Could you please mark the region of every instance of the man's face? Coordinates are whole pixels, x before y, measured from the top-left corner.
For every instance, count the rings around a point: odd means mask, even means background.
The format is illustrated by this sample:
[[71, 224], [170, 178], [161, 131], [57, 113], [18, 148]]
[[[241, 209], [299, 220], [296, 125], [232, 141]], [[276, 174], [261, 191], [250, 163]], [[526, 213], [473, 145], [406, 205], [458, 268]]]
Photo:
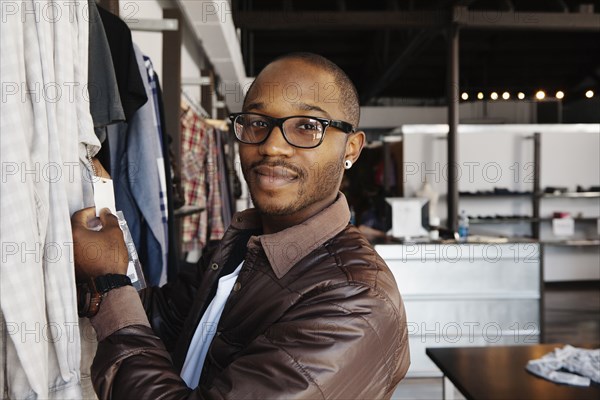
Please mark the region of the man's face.
[[[297, 148], [287, 143], [279, 127], [274, 127], [268, 139], [260, 145], [246, 144], [240, 143], [240, 157], [244, 176], [248, 184], [251, 196], [255, 206], [263, 215], [278, 216], [296, 216], [301, 220], [309, 217], [332, 202], [337, 194], [343, 172], [343, 166], [346, 142], [346, 134], [338, 129], [330, 127], [326, 129], [324, 139], [320, 146], [310, 149]], [[336, 120], [346, 120], [339, 100], [339, 90], [330, 74], [299, 60], [282, 60], [268, 66], [260, 75], [249, 93], [243, 112], [259, 113], [277, 118], [299, 115], [319, 117]]]

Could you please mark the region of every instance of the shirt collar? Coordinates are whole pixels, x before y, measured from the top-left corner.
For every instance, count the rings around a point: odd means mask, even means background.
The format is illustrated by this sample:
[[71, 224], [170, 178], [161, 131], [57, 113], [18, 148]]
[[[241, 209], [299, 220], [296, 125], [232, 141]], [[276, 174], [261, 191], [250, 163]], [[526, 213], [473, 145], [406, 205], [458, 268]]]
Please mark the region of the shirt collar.
[[[251, 237], [248, 246], [259, 245], [263, 248], [275, 275], [280, 279], [299, 261], [308, 255], [314, 250], [339, 233], [348, 225], [350, 218], [350, 212], [345, 196], [340, 192], [334, 203], [317, 214], [300, 224], [275, 233]], [[234, 214], [231, 225], [234, 229], [255, 229], [261, 226], [260, 216], [255, 208]]]

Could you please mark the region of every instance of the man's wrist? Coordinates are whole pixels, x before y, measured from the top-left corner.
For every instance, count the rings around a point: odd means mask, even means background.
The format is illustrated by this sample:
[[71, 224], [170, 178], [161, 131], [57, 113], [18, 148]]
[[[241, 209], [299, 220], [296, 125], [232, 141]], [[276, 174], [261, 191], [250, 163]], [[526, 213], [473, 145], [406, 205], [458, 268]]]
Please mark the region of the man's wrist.
[[96, 315], [98, 312], [104, 296], [111, 290], [125, 286], [132, 286], [131, 280], [127, 275], [117, 274], [106, 274], [90, 279], [88, 282], [77, 285], [78, 299], [78, 312], [80, 317], [86, 317], [90, 318]]
[[150, 327], [146, 313], [143, 307], [136, 289], [132, 286], [126, 286], [109, 291], [103, 296], [102, 305], [96, 315], [89, 319], [97, 334], [98, 341], [102, 341], [107, 337], [121, 329], [133, 325], [141, 325]]

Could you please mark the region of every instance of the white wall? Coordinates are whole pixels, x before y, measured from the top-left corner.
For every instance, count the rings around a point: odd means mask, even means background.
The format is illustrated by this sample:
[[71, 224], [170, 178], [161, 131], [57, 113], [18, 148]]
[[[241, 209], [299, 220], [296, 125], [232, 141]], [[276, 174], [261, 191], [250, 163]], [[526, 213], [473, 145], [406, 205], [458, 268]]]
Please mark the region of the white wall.
[[[191, 78], [197, 78], [201, 76], [201, 71], [204, 67], [200, 51], [196, 46], [194, 38], [195, 33], [190, 30], [187, 26], [184, 26], [183, 33], [183, 41], [181, 57], [181, 75], [182, 79]], [[195, 100], [197, 104], [200, 104], [201, 92], [202, 88], [198, 85], [182, 85], [182, 89]], [[210, 110], [205, 110], [210, 113]]]
[[[120, 18], [127, 22], [134, 22], [138, 19], [163, 19], [161, 2], [158, 0], [122, 0], [119, 2], [120, 10]], [[162, 32], [145, 32], [132, 30], [132, 38], [134, 43], [138, 45], [143, 53], [151, 59], [155, 70], [162, 82], [162, 50], [163, 36]]]

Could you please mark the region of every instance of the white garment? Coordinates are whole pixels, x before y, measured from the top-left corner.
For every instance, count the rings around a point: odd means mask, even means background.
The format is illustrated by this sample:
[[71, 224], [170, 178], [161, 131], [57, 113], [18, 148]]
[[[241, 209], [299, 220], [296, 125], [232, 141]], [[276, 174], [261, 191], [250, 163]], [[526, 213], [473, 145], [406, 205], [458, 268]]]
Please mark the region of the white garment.
[[90, 396], [81, 390], [81, 344], [77, 312], [70, 215], [83, 207], [83, 185], [90, 184], [81, 180], [80, 159], [87, 143], [94, 155], [100, 144], [95, 136], [87, 99], [88, 43], [89, 20], [87, 1], [27, 0], [3, 4], [0, 28], [2, 96], [0, 118], [0, 162], [2, 166], [0, 198], [0, 242], [2, 246], [2, 261], [0, 265], [0, 308], [3, 334], [0, 340], [0, 373], [7, 378], [1, 381], [0, 395], [12, 398], [81, 398]]
[[196, 330], [193, 337], [180, 375], [189, 387], [195, 388], [199, 381], [206, 356], [212, 341], [216, 333], [219, 321], [227, 300], [236, 281], [243, 264], [243, 260], [235, 271], [228, 275], [224, 276], [219, 279], [217, 291], [214, 297], [204, 313]]

